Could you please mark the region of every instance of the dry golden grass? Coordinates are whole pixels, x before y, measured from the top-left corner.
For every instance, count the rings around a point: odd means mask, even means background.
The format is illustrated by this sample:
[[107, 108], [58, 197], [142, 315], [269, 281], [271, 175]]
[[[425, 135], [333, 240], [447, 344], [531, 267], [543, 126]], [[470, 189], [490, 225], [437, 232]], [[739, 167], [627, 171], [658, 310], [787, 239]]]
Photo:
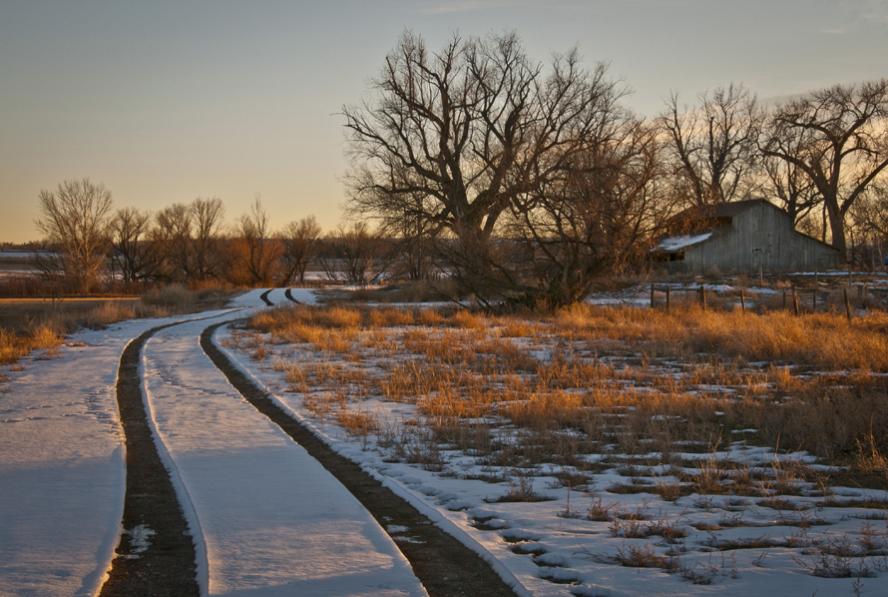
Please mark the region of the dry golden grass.
[[101, 328], [113, 323], [137, 317], [157, 317], [222, 305], [227, 299], [228, 294], [217, 289], [207, 289], [200, 291], [191, 291], [181, 286], [173, 285], [150, 291], [138, 300], [124, 297], [113, 298], [89, 297], [60, 301], [29, 299], [4, 299], [3, 307], [0, 311], [0, 365], [13, 363], [36, 349], [53, 350], [62, 344], [64, 336], [80, 328]]
[[428, 326], [437, 326], [442, 324], [444, 320], [444, 316], [437, 310], [425, 308], [417, 311], [415, 318], [417, 324]]
[[336, 414], [336, 418], [339, 425], [349, 433], [353, 435], [366, 436], [377, 431], [379, 426], [377, 419], [373, 414], [364, 412], [343, 409]]
[[368, 326], [372, 328], [395, 326], [405, 326], [412, 325], [415, 319], [413, 311], [408, 309], [387, 308], [371, 309], [367, 313]]
[[46, 350], [51, 354], [63, 343], [63, 335], [50, 325], [40, 324], [27, 333], [15, 333], [0, 329], [0, 364], [9, 364], [17, 361], [34, 350]]
[[452, 325], [463, 328], [472, 329], [483, 329], [487, 327], [488, 323], [484, 317], [478, 314], [473, 313], [467, 310], [459, 310], [451, 316], [448, 320]]
[[617, 309], [579, 304], [558, 312], [554, 319], [562, 331], [594, 342], [602, 339], [617, 340], [658, 355], [688, 356], [700, 352], [719, 354], [728, 357], [741, 357], [748, 361], [772, 360], [828, 369], [858, 368], [884, 372], [888, 370], [888, 313], [876, 312], [848, 321], [843, 315], [828, 313], [807, 314], [797, 317], [786, 311], [776, 311], [763, 314], [702, 310], [695, 307], [665, 311], [625, 307]]
[[[350, 365], [317, 365], [286, 369], [289, 383], [306, 393], [308, 408], [331, 415], [347, 401], [372, 396], [417, 405], [422, 427], [431, 431], [423, 441], [451, 443], [484, 454], [491, 464], [557, 462], [582, 465], [576, 456], [582, 451], [610, 449], [625, 453], [660, 452], [660, 461], [668, 463], [674, 452], [713, 450], [736, 439], [792, 450], [807, 450], [833, 462], [850, 464], [874, 478], [883, 469], [888, 437], [870, 430], [888, 428], [888, 380], [877, 373], [888, 371], [887, 316], [878, 313], [848, 322], [844, 317], [825, 313], [796, 317], [782, 312], [762, 315], [675, 308], [671, 313], [630, 308], [602, 308], [578, 305], [549, 317], [489, 316], [460, 311], [294, 307], [267, 311], [253, 317], [253, 326], [280, 339], [313, 344], [318, 350], [338, 352]], [[706, 466], [680, 483], [646, 488], [670, 500], [690, 490], [764, 495], [761, 481], [736, 468], [728, 471]], [[511, 446], [490, 439], [488, 416], [515, 425], [524, 439]], [[412, 457], [433, 461], [438, 446], [429, 444]], [[541, 360], [533, 355], [539, 349], [550, 356]], [[791, 488], [792, 482], [770, 481]], [[733, 437], [730, 430], [747, 430]]]

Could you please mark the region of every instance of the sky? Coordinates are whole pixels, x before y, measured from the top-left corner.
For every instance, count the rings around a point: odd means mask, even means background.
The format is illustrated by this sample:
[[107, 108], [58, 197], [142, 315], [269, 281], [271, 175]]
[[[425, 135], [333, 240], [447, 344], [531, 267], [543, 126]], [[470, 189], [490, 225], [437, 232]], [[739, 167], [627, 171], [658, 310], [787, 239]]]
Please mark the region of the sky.
[[656, 116], [671, 91], [690, 103], [704, 90], [732, 82], [742, 82], [766, 102], [836, 83], [848, 83], [888, 76], [888, 0], [457, 0], [179, 1], [175, 2], [0, 0], [0, 243], [37, 240], [38, 193], [65, 179], [87, 177], [111, 189], [116, 207], [135, 206], [152, 212], [172, 203], [217, 195], [225, 202], [227, 219], [234, 222], [259, 195], [275, 228], [312, 213], [326, 230], [340, 223], [346, 196], [343, 180], [348, 165], [341, 107], [359, 103], [405, 28], [421, 34], [436, 49], [456, 32], [466, 36], [515, 31], [523, 38], [530, 57], [543, 61], [576, 45], [587, 64], [607, 62], [613, 75], [634, 90], [625, 102], [642, 115]]

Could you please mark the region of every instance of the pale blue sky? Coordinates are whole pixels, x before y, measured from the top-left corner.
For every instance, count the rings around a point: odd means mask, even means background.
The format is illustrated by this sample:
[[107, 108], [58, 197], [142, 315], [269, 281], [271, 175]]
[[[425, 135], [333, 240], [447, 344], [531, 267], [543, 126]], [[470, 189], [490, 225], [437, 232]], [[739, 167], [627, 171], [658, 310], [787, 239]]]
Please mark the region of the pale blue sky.
[[671, 89], [690, 101], [703, 90], [732, 81], [743, 82], [764, 99], [790, 95], [835, 82], [850, 82], [888, 76], [888, 0], [451, 0], [385, 0], [306, 2], [221, 1], [173, 2], [0, 0], [0, 242], [36, 239], [37, 193], [65, 178], [88, 176], [110, 187], [117, 204], [155, 210], [169, 203], [216, 195], [225, 201], [230, 221], [240, 214], [259, 192], [276, 226], [313, 212], [327, 229], [338, 224], [344, 192], [341, 180], [346, 167], [340, 106], [357, 102], [405, 27], [425, 35], [434, 48], [455, 31], [468, 35], [514, 30], [524, 38], [530, 55], [542, 60], [575, 44], [589, 63], [600, 60], [611, 63], [611, 72], [635, 90], [627, 103], [643, 114], [654, 115]]

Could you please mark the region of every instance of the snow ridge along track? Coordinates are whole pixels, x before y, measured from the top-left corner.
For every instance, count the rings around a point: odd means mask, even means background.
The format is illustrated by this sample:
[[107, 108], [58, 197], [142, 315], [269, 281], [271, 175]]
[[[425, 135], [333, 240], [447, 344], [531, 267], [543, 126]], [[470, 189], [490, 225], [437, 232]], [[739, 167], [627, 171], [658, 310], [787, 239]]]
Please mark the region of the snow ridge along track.
[[[117, 400], [126, 443], [126, 489], [123, 518], [123, 533], [107, 580], [100, 593], [102, 597], [141, 595], [199, 595], [200, 591], [196, 576], [196, 552], [189, 528], [168, 472], [157, 450], [143, 399], [140, 366], [142, 349], [150, 337], [162, 330], [185, 322], [183, 321], [159, 326], [148, 330], [128, 344], [121, 357], [117, 385]], [[133, 542], [131, 532], [135, 528], [150, 529], [154, 534], [149, 536], [147, 549], [139, 541]]]
[[200, 335], [200, 345], [207, 355], [245, 399], [286, 433], [342, 483], [383, 526], [396, 525], [407, 528], [417, 541], [399, 542], [398, 546], [410, 562], [414, 572], [432, 597], [450, 597], [470, 595], [511, 596], [515, 594], [490, 567], [471, 550], [436, 526], [405, 501], [361, 469], [359, 465], [340, 455], [291, 417], [229, 361], [226, 355], [213, 343], [212, 336], [216, 330], [231, 321], [208, 326]]

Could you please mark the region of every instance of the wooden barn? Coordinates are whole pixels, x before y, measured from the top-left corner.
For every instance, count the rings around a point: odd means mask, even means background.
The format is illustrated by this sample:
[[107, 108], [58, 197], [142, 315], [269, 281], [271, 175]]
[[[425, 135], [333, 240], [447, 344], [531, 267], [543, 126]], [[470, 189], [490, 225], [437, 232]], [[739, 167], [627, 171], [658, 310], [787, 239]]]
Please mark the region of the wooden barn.
[[670, 227], [675, 233], [664, 238], [652, 249], [651, 256], [654, 262], [670, 272], [697, 274], [740, 273], [756, 274], [760, 272], [822, 271], [836, 268], [839, 264], [839, 252], [829, 245], [795, 230], [793, 221], [785, 212], [764, 199], [750, 199], [741, 201], [688, 209], [673, 218]]

